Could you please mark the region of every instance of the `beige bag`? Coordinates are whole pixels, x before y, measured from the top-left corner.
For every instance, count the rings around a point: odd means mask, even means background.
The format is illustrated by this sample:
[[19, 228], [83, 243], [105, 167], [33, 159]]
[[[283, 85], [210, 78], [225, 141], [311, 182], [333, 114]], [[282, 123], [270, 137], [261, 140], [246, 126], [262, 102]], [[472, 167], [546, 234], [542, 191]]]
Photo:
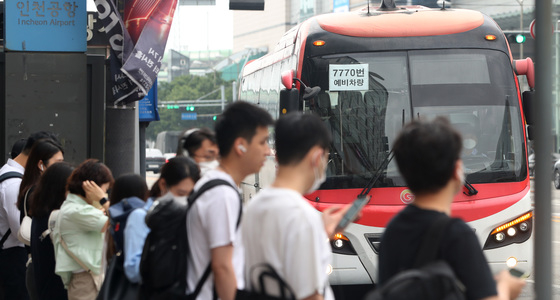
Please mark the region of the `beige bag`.
[[26, 202], [27, 204], [28, 195], [31, 189], [28, 189], [25, 195], [24, 200], [24, 210], [25, 216], [22, 221], [19, 229], [17, 235], [18, 240], [28, 246], [30, 246], [31, 232], [32, 218], [27, 215], [27, 207]]

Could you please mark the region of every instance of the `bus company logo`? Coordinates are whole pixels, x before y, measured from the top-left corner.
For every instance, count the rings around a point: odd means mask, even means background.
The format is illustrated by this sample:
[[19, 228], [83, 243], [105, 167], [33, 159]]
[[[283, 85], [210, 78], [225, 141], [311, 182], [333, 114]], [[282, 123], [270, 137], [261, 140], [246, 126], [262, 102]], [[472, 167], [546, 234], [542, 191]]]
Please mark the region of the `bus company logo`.
[[412, 192], [408, 189], [406, 189], [402, 191], [400, 195], [400, 200], [405, 204], [409, 204], [414, 201], [415, 197]]

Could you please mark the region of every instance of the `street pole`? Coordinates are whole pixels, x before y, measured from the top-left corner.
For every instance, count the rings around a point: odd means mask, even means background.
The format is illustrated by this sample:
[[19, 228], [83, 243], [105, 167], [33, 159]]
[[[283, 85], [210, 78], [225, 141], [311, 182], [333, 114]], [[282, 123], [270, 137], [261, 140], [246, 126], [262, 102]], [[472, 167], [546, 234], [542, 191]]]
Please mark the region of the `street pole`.
[[534, 221], [535, 225], [534, 229], [535, 239], [534, 253], [535, 261], [535, 295], [537, 300], [547, 300], [552, 299], [552, 248], [551, 181], [550, 163], [549, 159], [552, 147], [551, 105], [552, 101], [552, 34], [550, 29], [552, 25], [552, 0], [535, 1], [536, 31], [536, 62], [535, 66], [536, 74], [536, 89], [535, 114], [536, 118], [535, 127], [536, 136], [535, 141], [536, 162], [535, 171], [535, 199], [534, 210], [535, 214]]
[[[522, 35], [524, 31], [523, 17], [524, 19], [523, 10], [523, 0], [518, 0], [520, 4], [520, 30]], [[521, 43], [520, 46], [520, 59], [523, 59], [524, 57], [524, 52], [523, 54], [524, 47], [524, 43]]]

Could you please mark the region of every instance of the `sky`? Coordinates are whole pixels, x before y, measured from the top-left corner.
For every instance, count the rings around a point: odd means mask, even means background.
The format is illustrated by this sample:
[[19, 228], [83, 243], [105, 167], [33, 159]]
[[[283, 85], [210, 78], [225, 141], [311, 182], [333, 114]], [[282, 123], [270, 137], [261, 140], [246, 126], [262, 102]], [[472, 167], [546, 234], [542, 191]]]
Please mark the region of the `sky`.
[[[233, 48], [233, 12], [229, 10], [229, 0], [216, 0], [216, 6], [178, 6], [175, 12], [174, 18], [166, 47], [166, 50], [171, 49], [183, 51], [229, 50]], [[95, 5], [93, 0], [87, 0], [87, 11], [96, 11]]]

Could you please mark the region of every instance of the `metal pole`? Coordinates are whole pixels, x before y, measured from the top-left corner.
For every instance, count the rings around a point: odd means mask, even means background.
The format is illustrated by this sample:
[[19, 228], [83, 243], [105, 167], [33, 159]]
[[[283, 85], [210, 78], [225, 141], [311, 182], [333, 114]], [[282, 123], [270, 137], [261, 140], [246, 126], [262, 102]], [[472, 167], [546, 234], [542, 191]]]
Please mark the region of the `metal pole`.
[[551, 119], [552, 87], [552, 54], [552, 36], [551, 31], [552, 21], [552, 0], [535, 1], [536, 31], [536, 69], [536, 91], [535, 114], [536, 118], [535, 129], [536, 134], [535, 141], [536, 162], [535, 171], [535, 226], [534, 230], [535, 238], [534, 254], [535, 258], [535, 293], [536, 299], [548, 300], [552, 298], [552, 263], [551, 196], [551, 175], [549, 161], [552, 145]]
[[[524, 31], [523, 16], [523, 1], [525, 0], [518, 0], [518, 1], [520, 5], [520, 32], [522, 35]], [[524, 43], [521, 43], [520, 46], [520, 59], [523, 59], [524, 57], [523, 53]]]
[[233, 94], [232, 96], [233, 102], [237, 101], [237, 81], [234, 80], [232, 83], [232, 94]]
[[223, 112], [225, 108], [225, 86], [223, 85], [220, 86], [221, 90], [221, 97], [222, 103], [221, 101], [222, 107], [221, 105], [222, 111]]

